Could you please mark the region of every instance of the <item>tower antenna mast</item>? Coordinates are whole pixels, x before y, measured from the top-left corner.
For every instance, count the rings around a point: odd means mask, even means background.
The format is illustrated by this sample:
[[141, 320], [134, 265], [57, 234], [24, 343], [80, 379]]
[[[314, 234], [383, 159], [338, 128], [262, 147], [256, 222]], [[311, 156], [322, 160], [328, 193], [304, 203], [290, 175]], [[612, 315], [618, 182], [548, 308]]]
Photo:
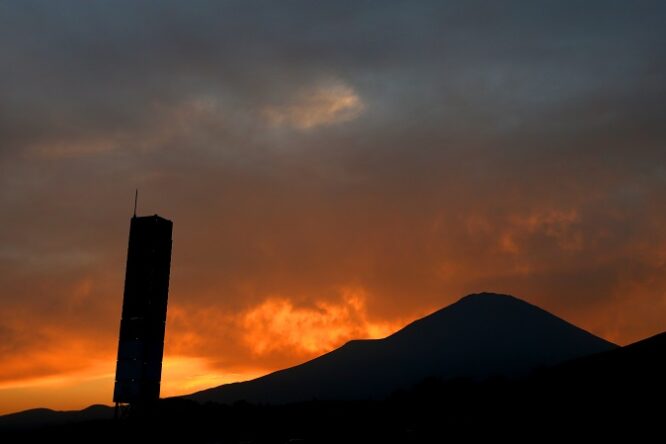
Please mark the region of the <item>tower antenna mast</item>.
[[136, 218], [137, 210], [138, 193], [138, 189], [135, 189], [135, 195], [134, 210], [133, 217]]

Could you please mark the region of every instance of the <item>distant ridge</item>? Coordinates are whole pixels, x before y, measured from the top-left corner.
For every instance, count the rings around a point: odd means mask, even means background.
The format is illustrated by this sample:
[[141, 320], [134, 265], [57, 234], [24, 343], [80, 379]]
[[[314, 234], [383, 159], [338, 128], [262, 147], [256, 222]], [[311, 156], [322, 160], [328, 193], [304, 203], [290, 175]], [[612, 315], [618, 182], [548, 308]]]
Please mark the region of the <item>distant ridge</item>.
[[108, 419], [113, 418], [113, 408], [105, 405], [92, 405], [82, 410], [76, 411], [58, 411], [45, 408], [37, 408], [0, 416], [0, 429], [14, 428], [54, 426], [93, 420]]
[[282, 403], [321, 399], [367, 399], [384, 397], [396, 390], [408, 387], [427, 377], [447, 379], [464, 377], [478, 380], [495, 376], [518, 377], [538, 368], [555, 365], [572, 359], [614, 349], [616, 345], [593, 335], [533, 305], [512, 296], [492, 293], [480, 293], [466, 296], [452, 304], [410, 324], [386, 338], [375, 340], [354, 340], [331, 352], [300, 365], [276, 372], [251, 381], [224, 385], [195, 393], [185, 397], [193, 400], [229, 403], [242, 400], [258, 403]]

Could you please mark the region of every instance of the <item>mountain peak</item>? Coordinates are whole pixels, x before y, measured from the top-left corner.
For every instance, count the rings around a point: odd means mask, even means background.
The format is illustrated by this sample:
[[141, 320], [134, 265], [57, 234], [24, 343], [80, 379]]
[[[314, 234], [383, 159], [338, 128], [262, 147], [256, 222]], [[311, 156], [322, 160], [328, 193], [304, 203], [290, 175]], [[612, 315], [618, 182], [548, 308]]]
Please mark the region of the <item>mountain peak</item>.
[[[575, 329], [580, 329], [536, 306], [512, 295], [489, 292], [482, 292], [467, 295], [461, 298], [456, 302], [411, 323], [388, 337], [426, 336], [430, 338], [434, 335], [439, 336], [460, 336], [461, 341], [469, 338], [478, 334], [493, 336], [497, 334], [530, 335], [534, 333], [533, 329], [539, 330], [546, 325], [559, 324], [566, 324]], [[424, 339], [411, 338], [419, 341]]]
[[483, 291], [480, 293], [472, 293], [462, 297], [459, 299], [460, 301], [471, 300], [495, 299], [521, 300], [516, 297], [509, 294], [498, 293], [494, 293], [491, 291]]
[[201, 401], [233, 402], [243, 399], [252, 402], [280, 403], [314, 399], [366, 399], [386, 396], [394, 390], [407, 387], [431, 376], [446, 379], [462, 377], [480, 379], [496, 375], [519, 376], [539, 367], [553, 365], [574, 358], [612, 349], [616, 346], [514, 296], [485, 292], [465, 296], [457, 302], [412, 323], [384, 339], [351, 341], [340, 348], [303, 364], [250, 381], [206, 390], [188, 397]]
[[514, 301], [525, 303], [523, 300], [511, 295], [504, 294], [491, 292], [481, 292], [467, 295], [461, 298], [458, 302], [476, 302], [499, 301], [503, 301], [507, 302]]

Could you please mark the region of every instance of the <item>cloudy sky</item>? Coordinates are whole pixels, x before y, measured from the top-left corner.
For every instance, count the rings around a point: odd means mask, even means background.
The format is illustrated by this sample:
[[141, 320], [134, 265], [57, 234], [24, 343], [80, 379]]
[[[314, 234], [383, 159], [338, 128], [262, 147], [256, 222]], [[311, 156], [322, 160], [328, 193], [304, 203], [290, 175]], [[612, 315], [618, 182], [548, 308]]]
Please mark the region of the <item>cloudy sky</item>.
[[174, 244], [162, 395], [172, 395], [255, 376], [307, 360], [355, 338], [385, 336], [413, 320], [473, 292], [486, 290], [514, 294], [609, 340], [623, 345], [666, 329], [666, 7], [662, 1], [236, 1], [0, 1], [0, 413], [38, 406], [69, 408], [111, 402], [128, 232], [135, 188], [140, 189], [139, 214], [160, 214], [174, 221]]

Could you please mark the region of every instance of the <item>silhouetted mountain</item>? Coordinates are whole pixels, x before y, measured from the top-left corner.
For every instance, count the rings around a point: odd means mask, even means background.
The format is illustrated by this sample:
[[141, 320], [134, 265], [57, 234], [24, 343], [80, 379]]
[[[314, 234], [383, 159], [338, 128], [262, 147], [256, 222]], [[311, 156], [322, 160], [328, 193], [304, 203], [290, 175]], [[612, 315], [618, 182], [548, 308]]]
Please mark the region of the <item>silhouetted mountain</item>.
[[37, 427], [60, 425], [100, 419], [108, 419], [113, 417], [113, 408], [105, 405], [92, 405], [82, 410], [76, 411], [59, 411], [43, 408], [39, 408], [27, 410], [11, 414], [0, 416], [0, 429], [12, 428]]
[[617, 346], [593, 335], [535, 306], [511, 296], [487, 293], [468, 296], [449, 306], [412, 323], [389, 337], [377, 340], [353, 340], [340, 348], [308, 362], [251, 381], [225, 385], [189, 395], [189, 399], [227, 403], [243, 400], [258, 403], [282, 403], [321, 399], [376, 399], [385, 397], [395, 390], [408, 387], [428, 377], [444, 379], [467, 378], [478, 380], [496, 376], [516, 377], [528, 374], [531, 370], [556, 364], [579, 357], [613, 349]]

